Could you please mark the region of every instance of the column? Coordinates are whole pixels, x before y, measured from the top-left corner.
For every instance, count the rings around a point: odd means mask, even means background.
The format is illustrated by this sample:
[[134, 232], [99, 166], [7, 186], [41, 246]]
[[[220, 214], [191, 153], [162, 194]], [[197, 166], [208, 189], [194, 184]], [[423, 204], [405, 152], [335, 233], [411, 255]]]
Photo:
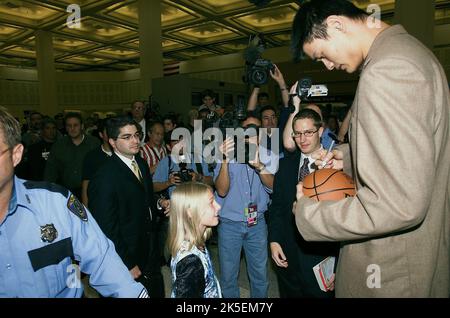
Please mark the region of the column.
[[36, 54], [39, 90], [39, 102], [40, 100], [39, 111], [44, 114], [52, 116], [60, 111], [58, 105], [57, 96], [56, 75], [54, 59], [53, 42], [53, 35], [49, 32], [40, 30], [36, 32]]
[[395, 0], [395, 23], [402, 24], [409, 33], [417, 38], [429, 48], [433, 50], [434, 42], [434, 31], [435, 21], [434, 17], [435, 13], [435, 0]]
[[140, 67], [141, 87], [141, 98], [147, 99], [152, 92], [152, 87], [151, 82], [153, 78], [158, 78], [163, 76], [163, 62], [162, 47], [161, 24], [161, 0], [138, 0], [139, 16]]

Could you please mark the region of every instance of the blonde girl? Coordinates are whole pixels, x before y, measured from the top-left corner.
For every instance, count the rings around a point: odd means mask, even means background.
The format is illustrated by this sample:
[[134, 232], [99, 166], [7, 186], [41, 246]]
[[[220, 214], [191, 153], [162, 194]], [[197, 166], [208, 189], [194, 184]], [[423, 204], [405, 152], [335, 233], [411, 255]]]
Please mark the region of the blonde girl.
[[220, 286], [215, 274], [211, 259], [205, 243], [211, 234], [211, 227], [216, 226], [219, 221], [218, 213], [221, 207], [215, 200], [212, 188], [206, 184], [194, 182], [189, 182], [178, 185], [171, 195], [168, 241], [169, 250], [171, 254], [172, 288], [171, 298], [215, 298], [222, 297]]

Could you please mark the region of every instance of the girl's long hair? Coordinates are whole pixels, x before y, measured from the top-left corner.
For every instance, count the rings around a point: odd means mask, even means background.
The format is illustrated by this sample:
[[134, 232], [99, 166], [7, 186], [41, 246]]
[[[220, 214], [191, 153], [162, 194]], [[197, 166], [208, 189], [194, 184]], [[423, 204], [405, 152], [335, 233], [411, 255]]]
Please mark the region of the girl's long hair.
[[[208, 228], [203, 234], [199, 227], [200, 223], [201, 217], [209, 203], [208, 196], [209, 191], [213, 191], [211, 187], [205, 184], [196, 182], [186, 182], [176, 187], [171, 196], [170, 203], [169, 232], [168, 230], [168, 247], [171, 254], [174, 258], [185, 240], [189, 242], [189, 250], [194, 245], [200, 248], [204, 246], [205, 242], [211, 234], [211, 228]], [[188, 208], [190, 211], [190, 217], [188, 213]]]

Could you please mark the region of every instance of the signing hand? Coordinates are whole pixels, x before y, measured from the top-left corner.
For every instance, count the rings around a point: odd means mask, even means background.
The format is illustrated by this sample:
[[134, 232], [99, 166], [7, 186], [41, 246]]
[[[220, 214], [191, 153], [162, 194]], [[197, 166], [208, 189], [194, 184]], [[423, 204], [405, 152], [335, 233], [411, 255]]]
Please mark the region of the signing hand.
[[[317, 160], [315, 162], [316, 165], [319, 169], [326, 168], [341, 170], [343, 169], [343, 152], [339, 150], [335, 149], [328, 153], [325, 149], [319, 149], [321, 150], [317, 152], [313, 154], [312, 153], [312, 158]], [[326, 162], [326, 166], [322, 166], [324, 162]]]

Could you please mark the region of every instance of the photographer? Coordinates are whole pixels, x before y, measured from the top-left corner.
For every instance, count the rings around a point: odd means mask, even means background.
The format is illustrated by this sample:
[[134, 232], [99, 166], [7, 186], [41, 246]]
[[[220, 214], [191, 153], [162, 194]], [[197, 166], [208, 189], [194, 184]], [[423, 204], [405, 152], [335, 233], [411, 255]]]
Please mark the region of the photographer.
[[200, 118], [203, 120], [203, 125], [204, 129], [212, 127], [219, 127], [220, 117], [224, 114], [224, 109], [220, 106], [216, 104], [215, 94], [212, 90], [208, 89], [202, 92], [202, 99], [203, 103], [198, 109]]
[[[239, 298], [238, 278], [241, 250], [243, 246], [247, 262], [247, 267], [250, 283], [250, 297], [267, 298], [268, 281], [267, 276], [267, 228], [264, 215], [268, 208], [269, 198], [273, 185], [274, 174], [278, 167], [278, 154], [267, 155], [267, 151], [258, 145], [258, 135], [252, 137], [248, 138], [248, 142], [256, 145], [256, 152], [254, 158], [245, 163], [240, 163], [230, 157], [230, 153], [234, 152], [235, 147], [234, 142], [231, 138], [227, 138], [219, 148], [224, 157], [223, 161], [215, 167], [214, 175], [217, 194], [217, 201], [222, 207], [218, 229], [219, 237], [219, 256], [221, 272], [220, 283], [224, 298]], [[252, 126], [258, 128], [261, 124], [260, 120], [254, 117], [249, 117], [240, 124], [246, 129]]]
[[267, 103], [264, 107], [260, 101], [260, 96], [265, 93], [260, 93], [260, 87], [256, 85], [255, 86], [249, 99], [247, 108], [247, 112], [260, 118], [262, 123], [262, 128], [267, 128], [267, 139], [268, 141], [267, 148], [271, 149], [272, 142], [271, 141], [272, 133], [271, 128], [279, 128], [278, 138], [279, 136], [280, 153], [284, 153], [282, 133], [290, 115], [290, 111], [288, 106], [289, 98], [288, 89], [284, 79], [283, 75], [277, 66], [273, 63], [273, 70], [270, 70], [270, 75], [277, 83], [280, 89], [282, 97], [282, 102], [283, 106], [281, 110], [279, 120], [276, 116], [276, 110]]
[[[187, 152], [181, 151], [179, 160], [179, 164], [174, 160], [172, 155], [164, 157], [159, 163], [153, 176], [154, 191], [157, 193], [167, 190], [166, 198], [169, 198], [175, 187], [183, 182], [193, 181], [202, 182], [212, 186], [213, 183], [211, 174], [208, 170], [207, 164], [203, 162], [198, 164], [193, 163], [192, 154]], [[172, 150], [179, 142], [183, 142], [182, 139], [170, 140], [170, 146]]]

